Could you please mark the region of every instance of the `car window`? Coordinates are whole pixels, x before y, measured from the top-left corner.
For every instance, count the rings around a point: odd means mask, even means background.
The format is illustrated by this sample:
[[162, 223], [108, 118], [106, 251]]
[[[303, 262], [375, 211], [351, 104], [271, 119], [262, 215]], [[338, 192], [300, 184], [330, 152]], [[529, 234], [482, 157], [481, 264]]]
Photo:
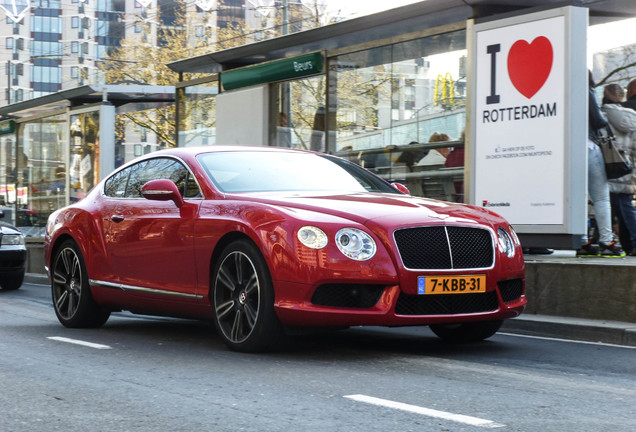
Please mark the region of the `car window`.
[[390, 184], [353, 163], [332, 156], [300, 152], [265, 152], [252, 151], [248, 152], [213, 152], [200, 155], [198, 159], [205, 171], [213, 182], [222, 192], [297, 191], [376, 192], [389, 193], [399, 193]]
[[185, 184], [185, 193], [183, 194], [184, 198], [201, 198], [202, 194], [198, 185], [192, 173], [188, 171], [188, 175], [187, 180]]
[[184, 198], [196, 198], [202, 196], [199, 187], [188, 169], [180, 162], [174, 159], [168, 158], [156, 158], [143, 161], [132, 167], [130, 178], [127, 184], [125, 196], [128, 198], [142, 198], [141, 189], [144, 184], [152, 180], [159, 179], [168, 179], [174, 182]]
[[130, 172], [130, 167], [117, 173], [105, 181], [104, 194], [109, 197], [119, 198], [124, 197], [127, 183]]

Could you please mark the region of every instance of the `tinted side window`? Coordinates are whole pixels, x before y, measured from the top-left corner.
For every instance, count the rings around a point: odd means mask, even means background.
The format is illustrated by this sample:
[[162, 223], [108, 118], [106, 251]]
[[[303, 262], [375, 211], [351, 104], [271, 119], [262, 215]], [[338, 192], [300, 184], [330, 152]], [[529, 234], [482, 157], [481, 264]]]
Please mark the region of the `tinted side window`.
[[184, 198], [191, 198], [192, 196], [187, 196], [187, 186], [189, 186], [189, 172], [181, 163], [176, 161], [171, 161], [174, 163], [168, 166], [163, 178], [169, 179], [173, 181]]
[[189, 171], [187, 181], [185, 187], [185, 191], [184, 198], [200, 198], [203, 196], [196, 181], [195, 180], [193, 175]]
[[146, 180], [145, 182], [142, 176], [144, 172], [144, 167], [147, 165], [148, 161], [143, 161], [131, 167], [131, 174], [127, 184], [125, 196], [128, 198], [142, 198], [140, 193], [141, 187], [148, 181]]
[[105, 183], [104, 190], [104, 194], [109, 197], [118, 198], [122, 198], [125, 194], [126, 186], [130, 172], [130, 168], [121, 171], [109, 178]]
[[[130, 177], [126, 191], [126, 197], [133, 198], [141, 198], [141, 189], [143, 185], [149, 181], [157, 179], [168, 179], [174, 182], [184, 198], [192, 198], [201, 196], [198, 187], [192, 178], [190, 179], [189, 171], [178, 161], [170, 158], [157, 158], [141, 162], [136, 165], [137, 169], [133, 170]], [[193, 187], [191, 183], [195, 183]]]

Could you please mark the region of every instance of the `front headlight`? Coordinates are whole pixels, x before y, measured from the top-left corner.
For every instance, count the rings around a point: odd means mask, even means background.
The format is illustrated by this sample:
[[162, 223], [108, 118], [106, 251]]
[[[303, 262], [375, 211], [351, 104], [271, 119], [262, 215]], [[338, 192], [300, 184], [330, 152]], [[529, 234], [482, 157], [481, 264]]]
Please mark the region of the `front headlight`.
[[511, 235], [516, 246], [521, 246], [520, 240], [519, 239], [515, 231], [512, 226], [510, 226], [508, 227]]
[[297, 234], [298, 239], [306, 246], [313, 249], [320, 249], [326, 246], [328, 242], [327, 235], [321, 229], [314, 226], [305, 226], [300, 228]]
[[336, 233], [336, 244], [339, 250], [346, 256], [352, 259], [360, 261], [368, 260], [373, 257], [377, 250], [375, 242], [368, 234], [361, 230], [354, 228], [343, 228]]
[[20, 234], [4, 234], [1, 238], [1, 245], [6, 246], [17, 246], [24, 245], [25, 243], [24, 236]]
[[513, 257], [515, 253], [515, 246], [514, 242], [511, 237], [506, 230], [500, 227], [498, 230], [499, 243], [502, 250], [509, 258]]

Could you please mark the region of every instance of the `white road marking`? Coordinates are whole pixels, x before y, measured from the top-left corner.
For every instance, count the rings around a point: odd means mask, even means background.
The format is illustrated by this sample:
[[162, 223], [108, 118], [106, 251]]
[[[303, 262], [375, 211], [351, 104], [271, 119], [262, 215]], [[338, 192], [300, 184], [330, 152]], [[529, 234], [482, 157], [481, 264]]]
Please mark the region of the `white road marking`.
[[112, 347], [105, 345], [88, 342], [79, 340], [62, 337], [56, 337], [58, 336], [54, 337], [47, 337], [47, 339], [63, 342], [68, 343], [80, 345], [92, 348], [99, 349], [112, 349]]
[[552, 341], [574, 343], [579, 344], [600, 346], [618, 348], [636, 349], [636, 346], [625, 345], [615, 344], [600, 342], [595, 342], [579, 340], [550, 337], [530, 335], [508, 333], [504, 332], [498, 332], [497, 335], [502, 335], [516, 337], [534, 339]]
[[423, 415], [436, 418], [448, 420], [461, 423], [479, 427], [492, 428], [498, 428], [505, 427], [505, 424], [496, 423], [492, 421], [464, 415], [451, 413], [417, 406], [363, 395], [358, 394], [356, 395], [349, 395], [343, 397], [360, 402], [386, 407]]

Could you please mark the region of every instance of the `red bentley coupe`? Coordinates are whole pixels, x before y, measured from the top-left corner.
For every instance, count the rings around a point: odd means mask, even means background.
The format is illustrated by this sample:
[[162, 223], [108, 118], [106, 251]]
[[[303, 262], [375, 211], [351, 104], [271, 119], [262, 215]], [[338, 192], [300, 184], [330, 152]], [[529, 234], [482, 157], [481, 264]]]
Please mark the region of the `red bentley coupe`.
[[410, 196], [354, 163], [330, 155], [271, 147], [217, 147], [181, 148], [155, 152], [125, 165], [103, 180], [80, 202], [54, 212], [48, 220], [45, 241], [45, 260], [51, 281], [54, 309], [59, 320], [66, 327], [94, 327], [104, 325], [112, 311], [128, 310], [134, 313], [212, 319], [226, 345], [238, 351], [262, 351], [276, 344], [290, 327], [342, 327], [358, 325], [406, 326], [427, 324], [441, 338], [456, 341], [475, 341], [493, 336], [505, 319], [518, 316], [526, 306], [524, 263], [518, 238], [506, 220], [483, 208]]

